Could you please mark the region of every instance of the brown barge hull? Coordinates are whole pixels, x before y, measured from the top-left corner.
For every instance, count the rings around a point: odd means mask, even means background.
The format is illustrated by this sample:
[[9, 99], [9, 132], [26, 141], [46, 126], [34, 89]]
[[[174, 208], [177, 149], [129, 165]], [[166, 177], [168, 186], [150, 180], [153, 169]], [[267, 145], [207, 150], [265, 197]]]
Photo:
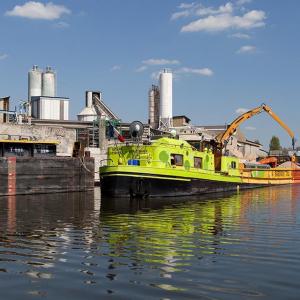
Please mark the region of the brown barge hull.
[[94, 185], [94, 158], [83, 158], [85, 159], [66, 157], [36, 158], [32, 157], [25, 158], [19, 157], [2, 157], [0, 160], [0, 196], [9, 195], [27, 194], [54, 193], [80, 191], [87, 191], [93, 189]]

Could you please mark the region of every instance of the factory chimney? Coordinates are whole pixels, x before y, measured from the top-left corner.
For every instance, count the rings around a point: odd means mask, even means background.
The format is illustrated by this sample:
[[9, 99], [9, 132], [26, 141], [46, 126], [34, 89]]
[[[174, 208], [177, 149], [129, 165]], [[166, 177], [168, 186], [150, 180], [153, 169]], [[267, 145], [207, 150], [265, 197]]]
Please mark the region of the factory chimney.
[[154, 129], [158, 129], [159, 125], [159, 121], [160, 101], [160, 94], [159, 87], [153, 84], [149, 91], [148, 95], [149, 103], [149, 107], [148, 118], [149, 116], [148, 122], [150, 126]]
[[169, 69], [164, 69], [160, 74], [160, 103], [159, 124], [159, 128], [162, 130], [169, 130], [170, 127], [172, 127], [172, 73]]

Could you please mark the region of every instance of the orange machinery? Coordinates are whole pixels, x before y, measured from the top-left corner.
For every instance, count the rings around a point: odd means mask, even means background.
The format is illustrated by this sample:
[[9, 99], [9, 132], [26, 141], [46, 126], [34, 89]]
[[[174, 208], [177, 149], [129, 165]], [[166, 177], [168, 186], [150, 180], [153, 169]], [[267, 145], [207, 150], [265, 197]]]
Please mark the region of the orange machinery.
[[216, 139], [219, 145], [223, 148], [229, 138], [243, 122], [252, 117], [259, 114], [264, 111], [268, 113], [271, 117], [285, 129], [291, 138], [292, 140], [292, 145], [294, 150], [295, 144], [295, 137], [293, 132], [272, 110], [268, 105], [264, 104], [262, 104], [262, 105], [246, 112], [241, 115], [234, 120], [228, 127], [226, 131], [220, 134], [216, 137]]

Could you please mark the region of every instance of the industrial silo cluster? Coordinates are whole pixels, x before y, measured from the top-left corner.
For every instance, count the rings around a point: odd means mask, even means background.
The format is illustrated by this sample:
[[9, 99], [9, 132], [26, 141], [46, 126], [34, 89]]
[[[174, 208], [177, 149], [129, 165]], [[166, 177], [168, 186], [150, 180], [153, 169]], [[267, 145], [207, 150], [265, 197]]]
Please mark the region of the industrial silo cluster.
[[68, 120], [69, 116], [69, 99], [65, 97], [56, 97], [56, 74], [54, 70], [49, 66], [44, 70], [39, 69], [35, 64], [28, 74], [28, 100], [30, 104], [29, 115], [35, 118], [39, 119], [60, 120]]
[[32, 70], [29, 71], [28, 76], [28, 100], [31, 100], [32, 95], [33, 96], [46, 96], [55, 97], [56, 95], [56, 74], [52, 69], [52, 68], [48, 66], [45, 71], [40, 70], [37, 65], [34, 65], [32, 69]]
[[159, 86], [154, 85], [150, 88], [148, 97], [149, 101], [149, 124], [152, 128], [166, 130], [172, 127], [172, 116], [173, 118], [172, 111], [172, 73], [169, 69], [165, 69], [160, 73], [159, 80]]

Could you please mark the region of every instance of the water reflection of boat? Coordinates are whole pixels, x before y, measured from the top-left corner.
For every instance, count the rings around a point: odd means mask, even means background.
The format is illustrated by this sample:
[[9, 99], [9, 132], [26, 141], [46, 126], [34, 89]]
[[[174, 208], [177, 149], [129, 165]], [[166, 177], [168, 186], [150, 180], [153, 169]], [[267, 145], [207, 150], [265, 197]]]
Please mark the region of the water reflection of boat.
[[[200, 256], [215, 255], [223, 255], [226, 248], [244, 243], [241, 238], [235, 238], [235, 232], [253, 232], [262, 230], [262, 223], [255, 221], [256, 216], [264, 216], [268, 227], [278, 223], [278, 215], [290, 216], [293, 221], [296, 209], [293, 203], [299, 199], [300, 188], [295, 186], [276, 187], [247, 190], [237, 193], [225, 194], [215, 197], [208, 195], [204, 198], [193, 198], [189, 202], [186, 197], [178, 197], [167, 199], [163, 198], [139, 199], [111, 199], [101, 198], [101, 221], [109, 231], [107, 237], [111, 251], [116, 256], [121, 256], [131, 247], [140, 249], [134, 256], [135, 260], [171, 265], [172, 261], [172, 267], [176, 268], [181, 266], [180, 257], [187, 263], [190, 253], [182, 251], [197, 244], [196, 251]], [[250, 239], [251, 234], [242, 238]], [[196, 236], [194, 242], [190, 241]]]
[[223, 192], [264, 186], [290, 184], [299, 182], [300, 169], [291, 163], [288, 167], [276, 168], [272, 168], [268, 165], [260, 164], [256, 164], [248, 165], [241, 163], [237, 157], [223, 155], [220, 153], [214, 153], [210, 150], [198, 151], [185, 141], [169, 138], [161, 138], [149, 144], [137, 145], [139, 144], [128, 144], [124, 146], [116, 145], [108, 149], [108, 165], [100, 168], [102, 192], [108, 195], [115, 196], [136, 197], [149, 197], [195, 195], [213, 192]]
[[152, 211], [168, 208], [176, 208], [184, 206], [188, 203], [190, 206], [197, 205], [207, 205], [207, 203], [213, 203], [222, 202], [225, 206], [224, 200], [236, 203], [239, 203], [241, 217], [248, 210], [250, 206], [256, 203], [260, 203], [264, 205], [267, 203], [272, 207], [273, 211], [276, 211], [276, 207], [280, 200], [286, 198], [291, 201], [291, 206], [290, 210], [295, 213], [296, 207], [295, 201], [300, 197], [300, 188], [297, 186], [291, 186], [287, 185], [285, 186], [273, 186], [269, 188], [251, 189], [244, 190], [240, 192], [230, 192], [210, 193], [201, 195], [186, 197], [185, 196], [179, 197], [131, 198], [124, 197], [122, 198], [114, 198], [103, 196], [101, 198], [101, 213], [125, 214]]
[[236, 192], [219, 192], [221, 193], [208, 194], [186, 197], [187, 196], [169, 197], [140, 198], [119, 197], [115, 197], [111, 198], [104, 195], [101, 199], [101, 211], [106, 213], [110, 212], [116, 214], [121, 214], [136, 213], [142, 211], [146, 212], [152, 210], [159, 210], [168, 207], [176, 207], [188, 203], [192, 204], [199, 203], [197, 204], [204, 203], [211, 201], [218, 201], [218, 199], [222, 199], [236, 196]]

